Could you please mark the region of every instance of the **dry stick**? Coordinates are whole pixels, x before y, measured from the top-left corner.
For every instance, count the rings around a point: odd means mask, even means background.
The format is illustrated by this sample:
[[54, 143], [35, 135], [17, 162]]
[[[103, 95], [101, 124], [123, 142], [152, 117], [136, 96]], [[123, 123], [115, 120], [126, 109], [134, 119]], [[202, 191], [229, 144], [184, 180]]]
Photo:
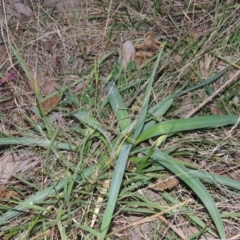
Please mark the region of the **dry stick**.
[[188, 239], [184, 234], [182, 231], [178, 230], [175, 226], [162, 216], [158, 216], [159, 219], [163, 222], [177, 234], [184, 240], [188, 240]]
[[224, 84], [215, 92], [210, 96], [195, 109], [188, 114], [185, 118], [187, 118], [191, 117], [200, 110], [215, 97], [226, 88], [230, 85], [234, 83], [240, 74], [240, 69], [237, 73]]
[[128, 228], [142, 224], [147, 222], [151, 222], [151, 221], [155, 220], [165, 213], [169, 212], [171, 210], [175, 209], [188, 203], [192, 201], [193, 200], [189, 199], [181, 203], [164, 210], [161, 212], [153, 215], [149, 217], [144, 218], [140, 220], [127, 225], [127, 226], [122, 227], [108, 234], [107, 236], [110, 236], [115, 234], [120, 231], [124, 230]]

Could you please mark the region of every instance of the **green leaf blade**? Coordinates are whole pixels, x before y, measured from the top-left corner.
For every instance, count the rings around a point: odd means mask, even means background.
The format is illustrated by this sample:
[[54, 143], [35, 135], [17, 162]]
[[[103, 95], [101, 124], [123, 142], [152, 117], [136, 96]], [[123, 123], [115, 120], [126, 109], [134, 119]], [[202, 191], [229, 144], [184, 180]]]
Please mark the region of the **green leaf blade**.
[[195, 193], [198, 197], [201, 200], [208, 211], [218, 231], [219, 235], [222, 239], [226, 239], [226, 235], [225, 235], [223, 223], [218, 209], [212, 197], [209, 193], [205, 187], [195, 174], [190, 170], [184, 166], [172, 164], [168, 162], [168, 159], [172, 159], [171, 157], [166, 154], [164, 154], [165, 158], [163, 158], [163, 156], [161, 152], [157, 152], [153, 153], [152, 158], [156, 160], [167, 169], [172, 172], [178, 177], [184, 181]]
[[130, 123], [130, 117], [129, 117], [127, 109], [117, 88], [115, 86], [113, 82], [109, 82], [107, 86], [109, 94], [109, 101], [116, 117], [121, 130], [122, 131], [129, 127]]
[[104, 239], [106, 235], [110, 225], [113, 214], [117, 201], [117, 200], [122, 182], [125, 171], [125, 169], [127, 162], [132, 146], [131, 144], [124, 144], [122, 147], [119, 157], [118, 157], [116, 165], [114, 171], [112, 181], [110, 188], [108, 201], [103, 217], [101, 228], [101, 239]]
[[152, 73], [147, 86], [146, 91], [145, 89], [144, 102], [142, 108], [139, 114], [139, 116], [137, 120], [133, 137], [133, 139], [136, 139], [142, 131], [148, 110], [149, 102], [152, 89], [152, 87], [156, 72], [160, 62], [162, 55], [162, 53], [166, 43], [163, 43], [162, 46], [161, 50], [155, 63], [154, 66]]
[[107, 134], [101, 127], [99, 122], [92, 116], [87, 112], [81, 111], [77, 112], [72, 115], [77, 118], [80, 121], [94, 129], [99, 131], [105, 138], [107, 142], [110, 147], [110, 150], [112, 150], [112, 145], [110, 140]]
[[184, 119], [180, 119], [165, 121], [161, 123], [151, 126], [142, 133], [138, 138], [136, 142], [136, 144], [137, 144], [147, 139], [161, 135], [165, 134], [169, 134], [184, 131], [195, 130], [197, 129], [212, 128], [224, 126], [237, 123], [238, 119], [238, 116], [234, 115], [223, 115], [219, 116], [202, 116], [191, 118]]

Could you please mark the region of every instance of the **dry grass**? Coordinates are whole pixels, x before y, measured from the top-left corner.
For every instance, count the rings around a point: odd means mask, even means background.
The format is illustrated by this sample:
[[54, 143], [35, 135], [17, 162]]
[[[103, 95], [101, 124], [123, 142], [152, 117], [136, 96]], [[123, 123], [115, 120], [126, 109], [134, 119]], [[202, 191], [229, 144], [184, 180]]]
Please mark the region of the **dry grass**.
[[[103, 82], [118, 62], [122, 44], [127, 40], [131, 40], [135, 45], [141, 43], [149, 32], [154, 32], [156, 39], [161, 42], [167, 41], [167, 48], [152, 91], [151, 106], [185, 84], [191, 86], [208, 78], [231, 62], [232, 69], [214, 85], [180, 97], [165, 117], [168, 118], [183, 117], [207, 98], [208, 94], [215, 91], [239, 69], [240, 47], [239, 6], [236, 1], [200, 1], [104, 1], [86, 0], [79, 3], [77, 12], [58, 12], [38, 1], [25, 1], [34, 11], [34, 16], [28, 18], [14, 14], [13, 4], [9, 1], [1, 1], [0, 73], [3, 77], [11, 67], [20, 73], [17, 81], [12, 81], [0, 86], [0, 137], [25, 137], [40, 138], [77, 145], [77, 151], [60, 150], [54, 147], [47, 150], [41, 147], [28, 145], [6, 146], [0, 147], [0, 154], [10, 150], [15, 153], [24, 151], [34, 157], [31, 161], [38, 162], [36, 166], [9, 179], [1, 194], [1, 211], [4, 212], [29, 196], [52, 185], [74, 171], [81, 161], [81, 170], [95, 165], [102, 159], [108, 160], [108, 149], [99, 139], [98, 135], [81, 125], [80, 134], [72, 131], [74, 121], [70, 113], [83, 109], [94, 115], [112, 140], [118, 132], [114, 116], [104, 102], [106, 95], [102, 94], [104, 86]], [[81, 183], [77, 182], [69, 199], [64, 196], [65, 192], [47, 199], [39, 204], [43, 209], [33, 209], [8, 223], [0, 235], [2, 239], [94, 239], [87, 229], [83, 230], [78, 224], [90, 226], [93, 217], [97, 199], [101, 193], [102, 181], [112, 171], [100, 173], [96, 168], [96, 173]], [[208, 215], [198, 199], [183, 183], [170, 191], [157, 193], [148, 186], [135, 186], [125, 195], [120, 195], [119, 205], [111, 227], [112, 231], [148, 215], [145, 213], [133, 213], [127, 208], [134, 208], [134, 201], [152, 202], [153, 206], [147, 208], [150, 214], [156, 211], [160, 211], [172, 204], [192, 198], [193, 202], [181, 212], [166, 215], [160, 219], [118, 232], [110, 239], [181, 239], [173, 228], [177, 228], [184, 237], [193, 235], [191, 239], [199, 239], [195, 234], [202, 230], [203, 234], [199, 234], [200, 239], [210, 239], [207, 230], [215, 232], [215, 228]], [[229, 136], [230, 128], [218, 129], [171, 136], [160, 149], [167, 150], [172, 149], [172, 156], [195, 165], [202, 169], [240, 181], [239, 163], [240, 159], [238, 138], [239, 132], [237, 126]], [[206, 184], [222, 214], [226, 234], [229, 239], [239, 234], [239, 192], [235, 193], [223, 186], [215, 186]], [[199, 112], [200, 115], [221, 114], [239, 114], [239, 82], [236, 82]], [[53, 81], [62, 99], [44, 117], [37, 117], [33, 107], [38, 103], [35, 93], [28, 83], [35, 80], [47, 88]], [[134, 80], [148, 77], [153, 69], [151, 63], [145, 68], [127, 72], [119, 87], [126, 86]], [[9, 47], [14, 46], [22, 57], [32, 78], [29, 79], [18, 60]], [[123, 93], [125, 102], [129, 101], [142, 84], [138, 84]], [[135, 105], [130, 110], [133, 118], [142, 100], [140, 92]], [[205, 228], [200, 228], [190, 219], [195, 215], [205, 223]], [[102, 218], [98, 217], [93, 228], [98, 231]], [[96, 62], [109, 54], [102, 65], [96, 67]], [[79, 82], [85, 84], [80, 91], [74, 92]], [[59, 230], [59, 224], [65, 227], [65, 237]], [[105, 165], [110, 171], [113, 166], [113, 161]], [[130, 163], [128, 170], [129, 178], [133, 168]], [[145, 142], [142, 147], [150, 146], [151, 142]], [[41, 89], [42, 97], [49, 95]], [[2, 194], [14, 192], [10, 197]], [[100, 210], [101, 217], [103, 213], [104, 204]], [[156, 172], [156, 179], [162, 174]]]

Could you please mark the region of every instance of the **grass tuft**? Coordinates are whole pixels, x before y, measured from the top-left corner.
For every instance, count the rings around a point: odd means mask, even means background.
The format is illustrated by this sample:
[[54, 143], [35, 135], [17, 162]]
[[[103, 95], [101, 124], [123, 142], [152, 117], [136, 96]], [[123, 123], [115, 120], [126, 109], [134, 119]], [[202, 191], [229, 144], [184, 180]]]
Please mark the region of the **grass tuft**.
[[[6, 0], [0, 10], [1, 29], [0, 42], [0, 132], [0, 180], [3, 181], [3, 163], [28, 161], [28, 166], [22, 169], [18, 163], [0, 187], [0, 239], [141, 239], [200, 239], [207, 238], [234, 239], [239, 236], [239, 166], [239, 80], [240, 59], [239, 6], [237, 1], [163, 1], [92, 1], [73, 1], [72, 4], [50, 6], [47, 1], [43, 3], [23, 2], [33, 10], [33, 16], [24, 17]], [[140, 67], [132, 61], [124, 69], [119, 62], [122, 44], [129, 39], [136, 46], [145, 46], [141, 54], [149, 54]], [[153, 43], [161, 43], [161, 48], [151, 53], [144, 44], [148, 36], [155, 36]], [[167, 184], [172, 177], [178, 179], [176, 185], [161, 191], [153, 187], [158, 183]], [[13, 69], [18, 79], [6, 78]]]

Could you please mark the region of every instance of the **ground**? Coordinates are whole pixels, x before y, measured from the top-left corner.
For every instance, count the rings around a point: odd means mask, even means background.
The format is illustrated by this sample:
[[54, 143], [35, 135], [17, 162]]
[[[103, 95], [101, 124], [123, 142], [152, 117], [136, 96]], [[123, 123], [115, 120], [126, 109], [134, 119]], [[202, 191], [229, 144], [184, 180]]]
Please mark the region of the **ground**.
[[0, 196], [0, 239], [202, 239], [240, 239], [239, 218], [240, 165], [238, 117], [239, 113], [240, 39], [240, 6], [238, 1], [152, 1], [148, 0], [112, 1], [81, 0], [69, 1], [28, 1], [0, 1], [1, 34], [0, 39]]

